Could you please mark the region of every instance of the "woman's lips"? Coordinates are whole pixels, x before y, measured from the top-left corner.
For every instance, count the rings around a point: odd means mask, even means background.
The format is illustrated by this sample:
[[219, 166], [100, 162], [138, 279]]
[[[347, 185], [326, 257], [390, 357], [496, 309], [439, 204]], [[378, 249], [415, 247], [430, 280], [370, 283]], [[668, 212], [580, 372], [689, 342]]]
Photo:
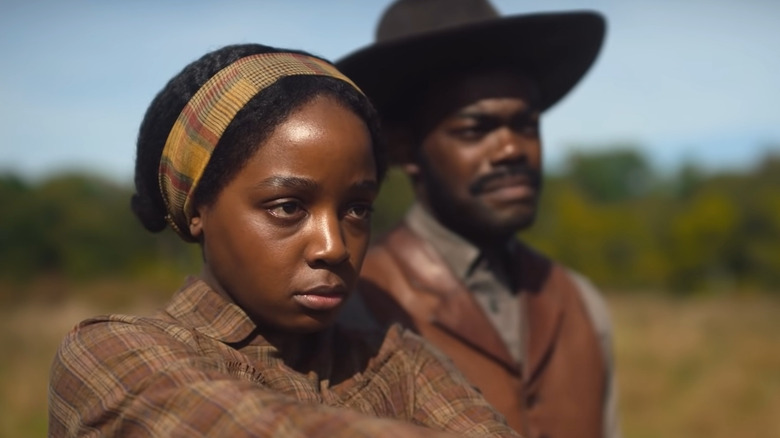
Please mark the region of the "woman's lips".
[[324, 286], [310, 289], [306, 291], [297, 293], [293, 295], [293, 299], [302, 306], [309, 309], [319, 311], [325, 311], [332, 310], [340, 306], [347, 297], [346, 291], [341, 287], [336, 287]]

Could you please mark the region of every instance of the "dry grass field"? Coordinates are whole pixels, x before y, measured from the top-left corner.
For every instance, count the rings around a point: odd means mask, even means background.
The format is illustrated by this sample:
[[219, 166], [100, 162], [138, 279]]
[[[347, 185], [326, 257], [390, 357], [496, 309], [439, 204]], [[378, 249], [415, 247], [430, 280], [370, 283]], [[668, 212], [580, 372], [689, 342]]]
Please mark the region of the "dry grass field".
[[616, 355], [620, 389], [623, 431], [626, 438], [731, 437], [780, 438], [780, 296], [722, 296], [676, 299], [665, 296], [610, 296], [616, 334]]
[[[616, 335], [615, 345], [619, 376], [623, 431], [626, 438], [756, 437], [780, 438], [780, 296], [750, 295], [679, 298], [657, 295], [610, 295], [609, 300], [612, 310]], [[46, 435], [46, 394], [49, 363], [61, 336], [77, 321], [87, 316], [128, 306], [126, 302], [91, 306], [82, 302], [63, 300], [56, 304], [27, 304], [0, 310], [0, 348], [3, 352], [0, 362], [0, 437], [42, 437]], [[151, 303], [131, 305], [137, 309], [147, 309]], [[113, 288], [104, 285], [104, 293]]]

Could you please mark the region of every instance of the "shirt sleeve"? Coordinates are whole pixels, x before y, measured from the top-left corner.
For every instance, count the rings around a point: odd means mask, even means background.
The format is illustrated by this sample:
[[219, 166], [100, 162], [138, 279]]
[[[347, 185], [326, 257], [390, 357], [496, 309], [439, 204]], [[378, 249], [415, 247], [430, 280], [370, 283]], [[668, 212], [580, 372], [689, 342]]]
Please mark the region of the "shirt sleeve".
[[159, 327], [108, 319], [82, 323], [65, 338], [53, 361], [49, 391], [49, 436], [66, 437], [84, 436], [249, 437], [413, 437], [436, 437], [455, 436], [397, 420], [375, 418], [347, 408], [339, 408], [306, 402], [266, 389], [262, 384], [238, 378], [220, 369], [218, 361], [198, 353], [193, 346]]
[[491, 407], [481, 394], [469, 383], [455, 367], [451, 360], [433, 346], [410, 331], [403, 331], [403, 337], [407, 350], [413, 352], [415, 365], [411, 373], [414, 378], [415, 392], [415, 410], [413, 414], [414, 421], [432, 428], [455, 432], [460, 436], [473, 437], [519, 437], [519, 435], [508, 426], [504, 417]]
[[568, 271], [577, 285], [589, 316], [594, 326], [601, 346], [606, 367], [606, 385], [604, 405], [604, 438], [621, 438], [619, 422], [617, 386], [613, 349], [613, 329], [608, 307], [603, 297], [592, 283], [585, 277], [573, 271]]

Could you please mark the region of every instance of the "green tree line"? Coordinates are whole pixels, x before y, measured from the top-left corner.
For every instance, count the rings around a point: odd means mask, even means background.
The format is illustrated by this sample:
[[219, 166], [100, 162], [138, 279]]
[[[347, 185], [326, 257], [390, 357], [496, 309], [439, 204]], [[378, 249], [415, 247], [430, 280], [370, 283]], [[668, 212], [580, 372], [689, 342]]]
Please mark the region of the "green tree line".
[[746, 290], [780, 291], [780, 156], [768, 156], [752, 171], [706, 174], [690, 164], [670, 175], [659, 174], [632, 148], [591, 154], [575, 154], [570, 157], [566, 172], [549, 178], [542, 200], [541, 214], [536, 225], [526, 237], [541, 250], [583, 272], [604, 287], [616, 289], [658, 289], [676, 292]]
[[[617, 290], [654, 290], [687, 293], [700, 291], [741, 290], [780, 292], [780, 156], [768, 156], [750, 171], [707, 173], [690, 164], [672, 173], [658, 171], [634, 148], [624, 147], [595, 152], [572, 153], [561, 170], [546, 175], [539, 215], [533, 228], [519, 236], [545, 253], [590, 277], [602, 288]], [[177, 276], [199, 270], [200, 257], [197, 246], [183, 243], [170, 231], [152, 235], [143, 229], [128, 208], [132, 188], [94, 175], [79, 173], [54, 175], [35, 183], [8, 172], [0, 177], [0, 283], [22, 285], [42, 276], [56, 276], [71, 281], [86, 281], [98, 278], [135, 279], [145, 277]], [[374, 226], [375, 234], [380, 234], [402, 215], [412, 199], [407, 180], [397, 170], [390, 174], [377, 203]]]

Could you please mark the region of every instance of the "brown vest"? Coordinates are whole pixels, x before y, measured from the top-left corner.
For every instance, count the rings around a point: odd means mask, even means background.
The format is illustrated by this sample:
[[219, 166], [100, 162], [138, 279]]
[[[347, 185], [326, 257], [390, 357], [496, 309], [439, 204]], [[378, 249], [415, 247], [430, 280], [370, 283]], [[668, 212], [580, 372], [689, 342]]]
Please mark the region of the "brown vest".
[[367, 307], [379, 321], [386, 324], [399, 321], [420, 334], [450, 357], [460, 370], [507, 419], [508, 424], [528, 438], [602, 438], [606, 380], [604, 358], [594, 329], [575, 285], [564, 269], [521, 245], [517, 251], [521, 298], [523, 302], [526, 339], [526, 365], [522, 367], [512, 358], [501, 337], [473, 297], [455, 277], [432, 247], [408, 229], [405, 225], [401, 225], [382, 238], [369, 252], [364, 263], [359, 289]]

